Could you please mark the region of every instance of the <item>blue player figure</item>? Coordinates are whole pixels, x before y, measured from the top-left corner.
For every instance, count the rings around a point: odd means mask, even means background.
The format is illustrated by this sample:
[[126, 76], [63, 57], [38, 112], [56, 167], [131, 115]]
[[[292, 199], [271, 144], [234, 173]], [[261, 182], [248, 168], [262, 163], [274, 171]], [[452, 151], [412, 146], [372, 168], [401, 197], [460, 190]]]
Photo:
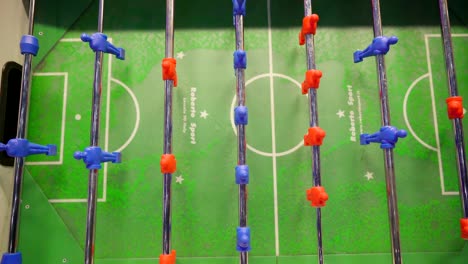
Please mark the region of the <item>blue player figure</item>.
[[384, 149], [393, 149], [399, 138], [404, 138], [407, 136], [407, 132], [404, 130], [399, 130], [395, 127], [391, 126], [385, 126], [381, 128], [379, 132], [372, 134], [361, 134], [360, 139], [360, 144], [363, 145], [367, 145], [373, 142], [377, 143], [381, 143], [381, 148]]
[[247, 56], [245, 51], [243, 50], [238, 50], [234, 52], [234, 69], [246, 69], [247, 65]]
[[374, 38], [374, 39], [372, 43], [366, 49], [362, 51], [358, 50], [359, 51], [354, 52], [354, 62], [357, 63], [363, 61], [364, 58], [367, 57], [378, 55], [385, 55], [390, 49], [390, 45], [394, 45], [398, 42], [398, 38], [395, 36], [388, 37], [382, 36]]
[[237, 251], [242, 252], [247, 252], [251, 250], [250, 239], [251, 239], [250, 232], [250, 228], [246, 227], [237, 227], [237, 248], [236, 246]]
[[76, 151], [74, 154], [74, 158], [78, 160], [82, 159], [85, 164], [87, 169], [101, 169], [101, 163], [104, 162], [121, 163], [121, 152], [113, 152], [111, 153], [103, 151], [100, 147], [87, 147], [84, 152]]
[[245, 106], [239, 106], [234, 109], [234, 117], [235, 125], [247, 125], [248, 123], [248, 108]]
[[56, 155], [57, 149], [55, 145], [48, 145], [44, 146], [29, 142], [27, 139], [10, 139], [6, 145], [1, 143], [0, 144], [0, 151], [6, 151], [7, 155], [11, 157], [26, 157], [30, 155], [39, 154], [45, 154], [48, 156], [52, 156]]
[[118, 48], [113, 45], [109, 42], [107, 40], [107, 35], [100, 33], [95, 33], [90, 36], [84, 33], [81, 36], [81, 40], [85, 42], [89, 42], [89, 45], [92, 50], [96, 52], [97, 51], [101, 51], [105, 53], [109, 53], [115, 55], [118, 59], [123, 60], [125, 59], [125, 50], [122, 48]]
[[233, 4], [233, 16], [240, 15], [246, 16], [246, 0], [232, 0]]

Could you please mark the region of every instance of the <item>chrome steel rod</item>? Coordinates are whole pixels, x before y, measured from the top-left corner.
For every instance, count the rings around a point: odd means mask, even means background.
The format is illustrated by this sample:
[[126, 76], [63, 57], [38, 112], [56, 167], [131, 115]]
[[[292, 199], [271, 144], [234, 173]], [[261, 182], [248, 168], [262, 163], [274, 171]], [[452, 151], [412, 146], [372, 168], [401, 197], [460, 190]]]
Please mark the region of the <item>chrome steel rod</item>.
[[[247, 227], [247, 184], [239, 184], [239, 227]], [[245, 100], [246, 96], [245, 89], [245, 70], [241, 68], [235, 69], [236, 79], [236, 86], [237, 106], [245, 106]], [[246, 165], [246, 129], [245, 125], [237, 125], [238, 145], [238, 165]], [[244, 50], [244, 34], [243, 15], [234, 15], [235, 32], [236, 50]], [[240, 264], [248, 264], [248, 252], [240, 252]]]
[[[454, 58], [450, 22], [447, 3], [447, 0], [439, 0], [440, 15], [441, 21], [441, 27], [446, 68], [449, 92], [450, 96], [458, 96], [458, 92]], [[452, 122], [455, 137], [455, 141], [457, 156], [457, 164], [460, 195], [463, 214], [464, 218], [468, 218], [468, 178], [466, 160], [463, 126], [462, 119], [456, 117]]]
[[[172, 173], [165, 173], [163, 177], [163, 250], [163, 254], [171, 254], [171, 205], [172, 193], [171, 191]], [[164, 154], [172, 154], [172, 99], [173, 97], [172, 92], [174, 84], [174, 81], [170, 80], [165, 80], [165, 108], [164, 112], [165, 116], [164, 121]], [[166, 0], [166, 31], [165, 35], [166, 39], [165, 48], [165, 54], [166, 58], [173, 58], [174, 54], [174, 0]]]
[[87, 216], [86, 236], [85, 247], [85, 264], [94, 264], [94, 251], [96, 218], [97, 196], [97, 184], [98, 170], [90, 170], [88, 181], [89, 186], [88, 187], [88, 196], [87, 203], [88, 201]]
[[30, 0], [28, 14], [28, 20], [29, 18], [28, 25], [28, 35], [33, 35], [34, 33], [34, 27], [35, 9], [35, 0]]
[[[313, 182], [314, 186], [321, 186], [321, 176], [320, 153], [320, 146], [312, 146], [312, 168]], [[314, 127], [319, 126], [318, 117], [317, 89], [308, 89], [309, 103], [309, 107], [310, 127]], [[307, 34], [306, 37], [307, 70], [316, 69], [315, 57], [315, 53], [314, 34]], [[316, 222], [318, 249], [318, 262], [321, 264], [323, 263], [323, 253], [322, 232], [321, 209], [320, 207], [316, 207]], [[312, 5], [311, 0], [304, 0], [304, 6], [305, 16], [312, 15]]]
[[[8, 253], [16, 253], [18, 248], [19, 234], [19, 226], [20, 208], [22, 188], [22, 184], [24, 172], [24, 157], [16, 157], [14, 164], [14, 174], [13, 193], [11, 210], [10, 223], [9, 236]], [[26, 126], [30, 93], [32, 72], [32, 62], [33, 54], [25, 54], [22, 75], [20, 100], [19, 105], [19, 110], [17, 128], [17, 138], [25, 138], [26, 132]], [[28, 26], [28, 35], [33, 35], [34, 27], [35, 4], [35, 0], [30, 0], [29, 10], [28, 15], [29, 19]]]
[[[393, 263], [399, 264], [402, 262], [401, 253], [400, 242], [399, 221], [397, 201], [395, 177], [394, 166], [393, 149], [384, 149], [384, 157], [387, 193], [387, 202], [390, 227], [391, 242], [393, 257]], [[390, 112], [388, 100], [388, 87], [386, 73], [385, 61], [383, 55], [376, 55], [376, 62], [378, 77], [379, 92], [380, 92], [381, 117], [383, 126], [390, 126]], [[383, 36], [381, 19], [380, 4], [379, 0], [372, 0], [372, 6], [374, 26], [374, 37]]]
[[[163, 254], [171, 254], [171, 204], [172, 194], [171, 190], [172, 174], [170, 173], [164, 173], [163, 178]], [[164, 154], [172, 154], [172, 97], [173, 81], [168, 79], [165, 83], [165, 107], [164, 130]]]
[[[98, 172], [97, 168], [89, 171], [88, 194], [87, 226], [86, 229], [85, 264], [94, 264], [94, 247], [95, 239], [96, 217], [97, 196]], [[93, 89], [92, 116], [92, 120], [90, 138], [90, 146], [98, 146], [99, 142], [100, 112], [102, 90], [101, 92], [102, 82], [102, 72], [103, 52], [96, 52], [95, 59], [95, 71]]]
[[[97, 191], [98, 187], [98, 176], [99, 172], [96, 168], [89, 171], [88, 184], [87, 215], [85, 250], [85, 264], [93, 264], [94, 262], [95, 236], [96, 226]], [[100, 115], [101, 108], [102, 88], [102, 82], [103, 52], [98, 51], [95, 53], [94, 74], [93, 87], [92, 108], [91, 119], [90, 142], [90, 146], [99, 146]], [[103, 33], [104, 4], [104, 0], [99, 0], [98, 19], [98, 33]]]

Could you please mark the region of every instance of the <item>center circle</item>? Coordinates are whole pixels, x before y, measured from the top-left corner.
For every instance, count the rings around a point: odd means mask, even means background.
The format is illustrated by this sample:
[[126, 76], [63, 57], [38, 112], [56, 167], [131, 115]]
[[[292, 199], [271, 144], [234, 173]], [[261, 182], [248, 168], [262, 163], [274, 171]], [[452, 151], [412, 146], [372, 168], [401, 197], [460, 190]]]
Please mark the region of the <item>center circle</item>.
[[[304, 145], [302, 139], [297, 145], [290, 149], [285, 151], [276, 153], [266, 152], [257, 149], [253, 147], [247, 143], [247, 148], [253, 152], [262, 156], [273, 157], [285, 156], [294, 152]], [[264, 73], [266, 74], [257, 75], [246, 81], [245, 86], [245, 90], [248, 85], [260, 79], [264, 78], [275, 77], [283, 79], [290, 81], [300, 88], [302, 88], [301, 83], [290, 77], [282, 74], [274, 73]], [[230, 117], [231, 124], [235, 135], [237, 135], [237, 130], [236, 126], [234, 122], [234, 115], [232, 114], [231, 113]], [[231, 106], [231, 112], [233, 113], [236, 102], [236, 96], [235, 94]]]

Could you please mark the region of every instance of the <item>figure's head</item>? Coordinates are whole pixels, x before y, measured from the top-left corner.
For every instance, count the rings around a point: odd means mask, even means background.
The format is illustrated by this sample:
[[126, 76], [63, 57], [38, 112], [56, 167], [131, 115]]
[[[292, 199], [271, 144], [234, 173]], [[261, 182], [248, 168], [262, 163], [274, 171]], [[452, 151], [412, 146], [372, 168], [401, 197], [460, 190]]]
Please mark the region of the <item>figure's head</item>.
[[238, 245], [239, 243], [239, 247], [244, 248], [248, 248], [249, 244], [249, 238], [247, 234], [244, 234], [239, 238]]
[[316, 23], [319, 21], [319, 16], [317, 14], [313, 14], [309, 17], [311, 17], [311, 22]]
[[407, 132], [404, 130], [398, 130], [396, 134], [397, 136], [397, 137], [401, 138], [405, 138], [407, 136]]
[[87, 42], [91, 41], [91, 37], [85, 33], [83, 33], [80, 38], [81, 38], [82, 41]]
[[396, 36], [392, 36], [388, 39], [388, 43], [392, 45], [397, 43], [398, 42], [398, 38]]
[[241, 250], [250, 250], [250, 229], [248, 228], [237, 227], [237, 248]]

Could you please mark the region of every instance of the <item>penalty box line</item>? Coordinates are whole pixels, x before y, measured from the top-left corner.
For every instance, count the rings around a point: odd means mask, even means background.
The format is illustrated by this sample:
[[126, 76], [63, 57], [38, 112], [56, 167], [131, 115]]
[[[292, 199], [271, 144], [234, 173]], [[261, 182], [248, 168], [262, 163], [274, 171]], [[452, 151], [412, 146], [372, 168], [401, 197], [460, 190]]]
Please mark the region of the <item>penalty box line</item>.
[[[427, 59], [428, 71], [431, 93], [432, 107], [434, 122], [435, 134], [436, 140], [439, 169], [440, 180], [441, 188], [441, 192], [443, 196], [448, 196], [457, 195], [460, 193], [457, 191], [445, 191], [445, 179], [443, 171], [442, 155], [441, 151], [439, 130], [438, 126], [437, 117], [437, 111], [435, 103], [435, 99], [433, 79], [431, 64], [430, 52], [429, 45], [429, 38], [441, 38], [441, 34], [424, 34], [425, 41], [426, 55]], [[468, 34], [451, 34], [452, 37], [468, 37]]]
[[62, 103], [63, 104], [62, 108], [61, 129], [60, 144], [60, 148], [59, 152], [60, 152], [59, 160], [57, 161], [37, 161], [25, 162], [25, 165], [31, 166], [40, 165], [62, 165], [63, 163], [64, 141], [65, 130], [66, 108], [67, 103], [68, 85], [68, 72], [48, 72], [46, 73], [34, 73], [33, 76], [60, 76], [64, 78], [64, 89]]
[[[105, 130], [104, 147], [106, 151], [108, 150], [109, 138], [109, 125], [110, 119], [109, 115], [110, 111], [110, 90], [112, 75], [111, 76], [112, 68], [112, 56], [108, 54], [108, 73], [106, 107], [106, 120], [105, 122], [106, 126]], [[65, 120], [66, 102], [64, 102], [63, 112], [62, 123], [63, 128], [61, 138], [62, 141], [61, 146], [61, 153], [60, 164], [53, 164], [42, 162], [37, 162], [33, 164], [27, 164], [30, 165], [63, 165], [63, 144], [65, 132]], [[108, 164], [104, 162], [103, 169], [103, 198], [98, 198], [98, 202], [106, 202], [107, 198], [107, 188]], [[88, 199], [78, 198], [69, 198], [65, 199], [49, 199], [49, 203], [86, 203]], [[60, 42], [82, 42], [81, 38], [66, 38], [59, 41]], [[53, 76], [52, 73], [37, 73], [34, 75], [49, 76]], [[66, 74], [67, 78], [66, 87], [68, 87], [68, 73]], [[108, 42], [112, 43], [112, 38], [108, 38]], [[66, 95], [63, 96], [66, 98]]]

